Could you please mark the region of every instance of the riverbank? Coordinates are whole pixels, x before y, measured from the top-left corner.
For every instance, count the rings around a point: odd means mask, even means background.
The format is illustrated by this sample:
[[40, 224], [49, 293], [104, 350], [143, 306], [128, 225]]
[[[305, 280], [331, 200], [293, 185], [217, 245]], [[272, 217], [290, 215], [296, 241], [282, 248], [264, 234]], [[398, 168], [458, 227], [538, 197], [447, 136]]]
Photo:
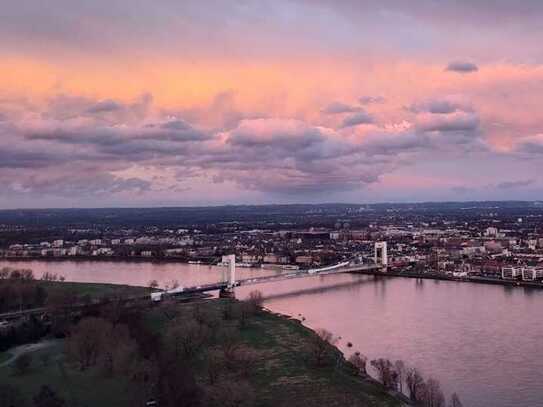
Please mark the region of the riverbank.
[[17, 263], [18, 262], [76, 262], [115, 262], [138, 263], [142, 263], [165, 264], [170, 263], [189, 264], [209, 266], [214, 266], [218, 262], [217, 258], [212, 258], [205, 260], [197, 260], [195, 261], [185, 257], [162, 257], [164, 258], [150, 257], [122, 256], [81, 256], [69, 256], [49, 257], [45, 256], [25, 257], [0, 257], [0, 261], [11, 262]]
[[[326, 343], [328, 361], [321, 366], [315, 364], [312, 353], [317, 334], [294, 318], [267, 310], [263, 310], [248, 317], [239, 330], [242, 345], [253, 352], [252, 368], [248, 378], [256, 397], [255, 406], [298, 406], [302, 407], [341, 406], [402, 406], [406, 400], [392, 394], [379, 383], [369, 376], [360, 376], [335, 345]], [[232, 300], [224, 299], [213, 299], [202, 302], [196, 302], [172, 306], [168, 313], [182, 313], [182, 315], [222, 313]], [[167, 322], [162, 308], [156, 308], [148, 314], [148, 319], [157, 331], [163, 331]]]
[[[400, 397], [390, 393], [380, 384], [368, 376], [360, 376], [352, 365], [345, 361], [340, 351], [333, 344], [325, 343], [325, 357], [322, 363], [316, 364], [313, 351], [317, 337], [316, 333], [290, 317], [263, 310], [241, 315], [237, 312], [240, 302], [226, 299], [214, 299], [185, 303], [172, 302], [142, 310], [143, 329], [157, 336], [158, 343], [168, 343], [176, 328], [185, 327], [178, 335], [196, 324], [206, 327], [204, 331], [217, 330], [190, 360], [198, 391], [210, 395], [222, 386], [231, 387], [234, 395], [247, 397], [247, 402], [238, 405], [269, 407], [275, 406], [304, 407], [336, 406], [385, 407], [401, 406], [405, 403]], [[86, 405], [114, 405], [120, 407], [135, 405], [131, 396], [137, 392], [135, 384], [128, 381], [124, 374], [118, 376], [104, 375], [98, 366], [82, 371], [65, 355], [66, 340], [61, 340], [51, 347], [34, 351], [30, 369], [23, 375], [13, 375], [11, 365], [0, 366], [0, 381], [18, 388], [29, 396], [35, 394], [44, 383], [54, 389], [62, 398]], [[216, 383], [209, 382], [207, 355], [221, 353], [227, 350], [235, 352], [235, 356], [225, 360], [226, 367], [216, 366]], [[234, 339], [236, 343], [235, 348], [227, 344]], [[233, 314], [229, 317], [224, 316], [227, 311]]]
[[16, 319], [23, 315], [32, 313], [39, 314], [44, 312], [47, 307], [61, 307], [96, 303], [112, 298], [134, 298], [148, 296], [151, 289], [147, 287], [101, 283], [86, 283], [62, 281], [46, 281], [37, 279], [29, 280], [9, 279], [0, 279], [0, 321], [4, 319]]
[[360, 270], [360, 271], [349, 272], [352, 274], [361, 274], [379, 277], [399, 277], [419, 279], [423, 279], [447, 281], [464, 282], [483, 284], [498, 285], [513, 287], [519, 287], [543, 289], [543, 283], [518, 280], [505, 280], [494, 278], [481, 276], [463, 277], [456, 277], [438, 274], [432, 274], [428, 273], [422, 274], [418, 273], [398, 272], [391, 271], [383, 272], [377, 272]]

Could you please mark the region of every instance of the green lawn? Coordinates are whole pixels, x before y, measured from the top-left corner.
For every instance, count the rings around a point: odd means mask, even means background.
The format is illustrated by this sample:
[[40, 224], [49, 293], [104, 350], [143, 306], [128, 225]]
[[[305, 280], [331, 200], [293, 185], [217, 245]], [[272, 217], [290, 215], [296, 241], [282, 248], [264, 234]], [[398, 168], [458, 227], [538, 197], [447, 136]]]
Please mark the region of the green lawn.
[[100, 298], [106, 296], [112, 295], [131, 296], [144, 295], [148, 293], [149, 289], [145, 287], [138, 287], [134, 286], [110, 284], [96, 283], [59, 282], [40, 282], [47, 290], [56, 291], [69, 292], [79, 296], [84, 296], [88, 295], [92, 298]]
[[[299, 322], [267, 312], [258, 312], [247, 320], [245, 326], [240, 329], [241, 341], [256, 353], [255, 365], [246, 378], [255, 392], [255, 407], [320, 407], [325, 406], [394, 407], [402, 405], [398, 400], [389, 395], [381, 385], [353, 374], [352, 367], [341, 358], [332, 358], [340, 363], [331, 362], [323, 367], [316, 367], [309, 353], [310, 341], [315, 334]], [[31, 371], [22, 377], [13, 376], [11, 367], [0, 367], [0, 383], [11, 384], [23, 390], [29, 399], [45, 384], [53, 388], [75, 407], [97, 406], [120, 407], [129, 407], [133, 405], [131, 398], [134, 389], [121, 377], [107, 378], [97, 371], [89, 370], [82, 372], [65, 362], [62, 341], [54, 346], [31, 353], [33, 359]], [[223, 309], [229, 300], [211, 300], [194, 303], [163, 305], [151, 308], [145, 312], [145, 322], [157, 333], [165, 333], [165, 328], [174, 318], [193, 319], [197, 306], [200, 312], [212, 314], [221, 319]], [[197, 372], [197, 380], [204, 386], [209, 386], [205, 374]], [[220, 322], [224, 326], [240, 324], [236, 319]], [[341, 354], [336, 348], [330, 347], [330, 354], [337, 357]], [[47, 355], [47, 364], [43, 364], [43, 355]], [[199, 362], [194, 366], [199, 370]]]
[[1, 364], [7, 360], [11, 357], [11, 354], [8, 352], [0, 352], [0, 364]]
[[[28, 402], [31, 402], [32, 396], [36, 394], [42, 385], [48, 385], [61, 395], [66, 401], [71, 401], [70, 405], [81, 407], [86, 406], [92, 407], [97, 406], [126, 407], [131, 406], [131, 392], [122, 379], [114, 378], [105, 378], [97, 372], [89, 371], [81, 372], [65, 363], [63, 352], [63, 343], [31, 353], [32, 357], [32, 363], [30, 372], [22, 376], [14, 376], [11, 366], [0, 367], [0, 384], [10, 384], [22, 390]], [[47, 364], [43, 365], [43, 355], [47, 355]]]
[[[291, 407], [354, 406], [366, 407], [375, 406], [389, 407], [402, 405], [399, 401], [389, 395], [381, 385], [370, 379], [364, 379], [353, 374], [352, 367], [340, 358], [340, 364], [333, 363], [322, 367], [315, 367], [308, 351], [310, 338], [315, 335], [313, 331], [303, 326], [300, 322], [267, 312], [261, 312], [249, 319], [245, 328], [240, 329], [242, 341], [256, 351], [258, 356], [255, 368], [250, 374], [249, 381], [256, 391], [257, 397], [256, 406], [264, 407], [287, 406]], [[193, 315], [195, 303], [174, 305], [165, 312], [163, 307], [159, 307], [147, 313], [147, 323], [157, 332], [163, 330], [169, 319], [175, 316], [180, 317]], [[201, 309], [220, 314], [220, 310], [227, 300], [212, 300], [199, 304]], [[339, 351], [334, 348], [330, 352], [340, 357]]]
[[[383, 387], [371, 381], [365, 381], [354, 375], [351, 367], [340, 359], [341, 363], [315, 367], [308, 353], [308, 341], [315, 333], [296, 321], [268, 313], [262, 313], [253, 319], [247, 328], [242, 330], [242, 338], [253, 347], [259, 350], [260, 356], [259, 365], [250, 379], [259, 392], [258, 405], [265, 406], [287, 405], [292, 406], [400, 406], [399, 402], [387, 394]], [[339, 357], [339, 350], [335, 353]]]

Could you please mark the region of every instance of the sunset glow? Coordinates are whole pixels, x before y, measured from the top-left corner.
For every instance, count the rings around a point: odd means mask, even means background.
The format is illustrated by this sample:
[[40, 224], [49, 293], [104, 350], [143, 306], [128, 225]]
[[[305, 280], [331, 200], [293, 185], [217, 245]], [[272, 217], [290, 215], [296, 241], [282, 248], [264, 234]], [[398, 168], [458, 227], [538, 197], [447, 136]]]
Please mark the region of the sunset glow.
[[339, 1], [212, 2], [213, 6], [194, 1], [95, 1], [88, 3], [63, 0], [40, 8], [25, 0], [7, 5], [0, 18], [0, 180], [6, 192], [0, 196], [0, 207], [179, 205], [234, 203], [347, 201], [351, 202], [495, 199], [537, 199], [541, 190], [541, 159], [543, 152], [541, 97], [543, 89], [543, 70], [540, 45], [543, 29], [527, 29], [527, 23], [543, 15], [541, 3], [528, 1], [514, 10], [504, 1], [416, 2], [426, 7], [408, 7], [407, 2]]

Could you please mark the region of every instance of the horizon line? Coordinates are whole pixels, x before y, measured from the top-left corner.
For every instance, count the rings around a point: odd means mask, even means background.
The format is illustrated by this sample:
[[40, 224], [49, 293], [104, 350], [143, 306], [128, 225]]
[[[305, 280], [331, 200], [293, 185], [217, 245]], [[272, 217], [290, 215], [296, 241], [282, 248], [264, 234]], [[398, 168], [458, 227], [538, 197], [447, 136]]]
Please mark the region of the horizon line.
[[463, 200], [453, 201], [449, 200], [439, 201], [427, 200], [429, 201], [413, 201], [399, 202], [387, 201], [368, 203], [340, 202], [306, 203], [280, 203], [258, 204], [239, 203], [229, 204], [207, 205], [171, 205], [149, 206], [125, 206], [69, 207], [53, 207], [15, 208], [0, 208], [0, 212], [15, 211], [32, 211], [55, 210], [109, 210], [148, 209], [174, 209], [215, 208], [240, 207], [256, 207], [279, 206], [330, 206], [334, 205], [349, 206], [349, 205], [356, 206], [407, 205], [442, 204], [497, 203], [525, 203], [542, 204], [543, 200]]

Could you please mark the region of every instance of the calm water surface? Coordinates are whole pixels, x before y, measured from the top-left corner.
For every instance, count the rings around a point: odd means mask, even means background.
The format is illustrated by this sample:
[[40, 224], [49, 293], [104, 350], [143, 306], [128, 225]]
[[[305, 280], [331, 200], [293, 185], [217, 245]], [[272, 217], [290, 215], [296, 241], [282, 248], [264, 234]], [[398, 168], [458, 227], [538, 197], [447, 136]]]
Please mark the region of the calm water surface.
[[[325, 328], [342, 337], [339, 345], [348, 356], [353, 350], [359, 350], [370, 358], [385, 357], [392, 359], [403, 359], [406, 363], [419, 367], [426, 376], [431, 375], [439, 379], [446, 393], [457, 391], [466, 407], [530, 407], [543, 406], [543, 389], [541, 375], [543, 371], [543, 320], [540, 315], [543, 305], [543, 291], [478, 284], [399, 278], [380, 278], [357, 275], [330, 275], [265, 284], [237, 289], [237, 295], [241, 298], [256, 287], [264, 293], [267, 307], [278, 312], [307, 318], [305, 323], [313, 328]], [[10, 263], [14, 266], [32, 268], [37, 276], [46, 271], [61, 273], [70, 281], [105, 282], [144, 285], [153, 278], [164, 284], [175, 279], [187, 286], [218, 281], [222, 268], [198, 265], [102, 262], [46, 262], [35, 261]], [[275, 273], [258, 269], [238, 269], [241, 278]], [[354, 345], [352, 349], [347, 348], [348, 341]], [[10, 264], [0, 261], [0, 267]]]

